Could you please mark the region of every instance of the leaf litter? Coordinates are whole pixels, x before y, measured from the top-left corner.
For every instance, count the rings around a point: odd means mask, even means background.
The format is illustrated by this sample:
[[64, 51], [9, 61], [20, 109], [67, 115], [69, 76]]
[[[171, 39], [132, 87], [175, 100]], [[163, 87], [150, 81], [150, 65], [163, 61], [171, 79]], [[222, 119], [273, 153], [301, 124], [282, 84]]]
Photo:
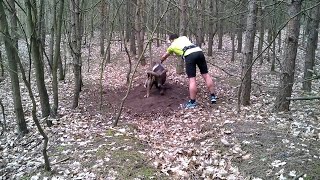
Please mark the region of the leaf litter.
[[[164, 62], [168, 70], [167, 85], [178, 84], [167, 89], [167, 96], [158, 96], [156, 91], [151, 93], [153, 103], [143, 98], [145, 91], [142, 87], [145, 79], [145, 72], [150, 66], [139, 67], [133, 81], [132, 93], [135, 94], [126, 103], [119, 127], [111, 128], [112, 120], [126, 89], [126, 75], [128, 67], [126, 54], [120, 50], [118, 43], [112, 44], [112, 63], [107, 65], [103, 80], [103, 100], [102, 111], [99, 110], [99, 84], [101, 59], [98, 44], [93, 44], [91, 57], [84, 50], [83, 59], [90, 59], [90, 72], [85, 62], [83, 72], [84, 88], [81, 94], [79, 108], [71, 109], [70, 104], [72, 97], [72, 68], [68, 67], [65, 83], [60, 82], [59, 87], [60, 96], [59, 119], [53, 119], [54, 127], [44, 127], [50, 138], [48, 149], [53, 170], [51, 174], [42, 171], [43, 162], [41, 154], [41, 138], [31, 120], [31, 104], [23, 84], [21, 84], [22, 98], [30, 133], [24, 137], [18, 137], [15, 131], [15, 125], [9, 78], [0, 84], [1, 98], [6, 106], [7, 124], [9, 130], [1, 138], [0, 151], [1, 155], [0, 171], [1, 179], [17, 179], [25, 177], [49, 179], [115, 179], [119, 178], [138, 179], [258, 179], [319, 178], [320, 165], [319, 148], [320, 131], [319, 120], [319, 101], [292, 101], [291, 111], [286, 113], [273, 113], [272, 108], [278, 83], [279, 75], [269, 71], [270, 63], [266, 61], [263, 66], [253, 65], [253, 80], [258, 84], [253, 84], [251, 106], [243, 107], [241, 112], [236, 112], [237, 96], [242, 55], [238, 54], [234, 63], [230, 62], [230, 41], [226, 39], [224, 49], [215, 51], [215, 58], [207, 57], [210, 72], [216, 81], [217, 94], [219, 98], [217, 105], [210, 105], [205, 85], [199, 75], [198, 101], [200, 106], [196, 109], [188, 110], [181, 109], [180, 105], [188, 98], [186, 76], [175, 74], [175, 56]], [[158, 59], [165, 50], [164, 47], [153, 47], [154, 59]], [[302, 96], [301, 83], [294, 83], [293, 96]], [[319, 94], [319, 81], [314, 81], [312, 94]], [[45, 77], [49, 91], [51, 78]], [[297, 71], [297, 81], [301, 80], [301, 71]], [[303, 52], [299, 52], [298, 58], [303, 60]], [[235, 76], [231, 76], [222, 71], [221, 68]], [[135, 106], [143, 106], [143, 109], [135, 109]], [[167, 101], [158, 104], [163, 98]], [[173, 90], [177, 96], [170, 95]], [[125, 172], [129, 166], [132, 171]], [[138, 103], [147, 103], [145, 107]], [[36, 93], [35, 82], [33, 88]], [[299, 62], [298, 67], [303, 65]]]

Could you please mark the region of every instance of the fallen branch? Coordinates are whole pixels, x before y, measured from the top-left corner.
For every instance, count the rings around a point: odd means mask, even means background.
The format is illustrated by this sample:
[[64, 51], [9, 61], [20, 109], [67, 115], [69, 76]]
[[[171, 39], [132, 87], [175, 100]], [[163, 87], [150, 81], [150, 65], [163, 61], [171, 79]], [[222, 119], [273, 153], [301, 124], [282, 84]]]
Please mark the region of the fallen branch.
[[311, 96], [309, 97], [286, 97], [286, 100], [290, 100], [288, 101], [293, 100], [309, 100], [320, 99], [320, 96]]
[[224, 69], [210, 62], [208, 62], [208, 63], [217, 68], [221, 70], [225, 73], [230, 76], [235, 76], [241, 78], [240, 76], [236, 75], [230, 73]]
[[293, 180], [298, 180], [300, 177], [304, 176], [304, 173], [302, 173], [298, 174], [296, 177], [295, 176]]
[[56, 162], [52, 163], [52, 165], [55, 165], [66, 161], [70, 159], [70, 157], [68, 157], [66, 158]]

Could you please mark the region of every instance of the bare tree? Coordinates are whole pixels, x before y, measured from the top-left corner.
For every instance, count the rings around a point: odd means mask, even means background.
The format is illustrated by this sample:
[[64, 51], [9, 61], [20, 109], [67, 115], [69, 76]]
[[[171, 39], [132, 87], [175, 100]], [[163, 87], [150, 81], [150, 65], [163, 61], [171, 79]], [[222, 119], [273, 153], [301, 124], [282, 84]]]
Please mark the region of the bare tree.
[[[223, 24], [224, 22], [222, 18], [221, 17], [218, 22], [218, 49], [222, 49], [223, 41], [223, 37], [224, 33]], [[219, 7], [218, 10], [219, 8], [218, 13], [220, 17], [224, 16], [223, 15], [224, 9], [224, 3], [226, 2], [222, 1], [217, 1], [220, 3], [217, 3], [218, 7]]]
[[81, 32], [80, 15], [81, 17], [80, 8], [80, 0], [71, 0], [70, 6], [71, 14], [71, 30], [72, 28], [71, 37], [71, 42], [70, 46], [72, 51], [73, 62], [74, 74], [74, 84], [73, 99], [72, 108], [76, 108], [78, 105], [81, 87], [81, 68], [82, 64], [81, 59], [81, 41], [82, 39]]
[[244, 105], [249, 105], [250, 103], [251, 83], [252, 62], [253, 56], [254, 42], [256, 29], [257, 11], [257, 2], [256, 0], [253, 0], [249, 1], [249, 13], [247, 19], [247, 24], [245, 42], [244, 52], [245, 58], [245, 62], [242, 68], [242, 72], [243, 80], [242, 85], [243, 83], [243, 87], [241, 90], [241, 104]]
[[37, 111], [36, 107], [37, 107], [35, 99], [33, 93], [30, 83], [27, 79], [25, 73], [25, 71], [22, 64], [20, 60], [20, 58], [17, 59], [21, 71], [22, 77], [23, 80], [27, 88], [29, 95], [30, 98], [32, 102], [32, 118], [37, 128], [37, 129], [43, 138], [43, 143], [44, 141], [42, 152], [42, 154], [44, 158], [44, 163], [45, 161], [44, 167], [46, 171], [50, 171], [51, 170], [49, 158], [47, 153], [48, 137], [41, 126], [37, 116]]
[[136, 11], [135, 18], [136, 16], [135, 23], [136, 36], [138, 49], [138, 54], [139, 58], [141, 55], [141, 65], [145, 65], [146, 63], [145, 58], [143, 54], [144, 35], [143, 24], [143, 18], [144, 10], [145, 0], [137, 0], [136, 9]]
[[[134, 9], [133, 6], [130, 6], [130, 15], [131, 13], [130, 20], [130, 52], [134, 55], [138, 54], [137, 53], [136, 50], [136, 44], [135, 29], [135, 23], [133, 23], [134, 21], [133, 16], [134, 18], [134, 12], [133, 14]], [[131, 0], [129, 1], [133, 4], [136, 4], [137, 2], [137, 0]]]
[[202, 13], [205, 13], [201, 11], [203, 11], [202, 7], [205, 2], [203, 0], [199, 0], [197, 1], [196, 2], [197, 6], [197, 10], [198, 14], [197, 12], [198, 21], [195, 23], [197, 23], [197, 27], [196, 31], [197, 29], [196, 38], [196, 43], [200, 48], [202, 44], [202, 34], [204, 29], [203, 24], [204, 19], [201, 18], [203, 18]]
[[[259, 21], [260, 22], [259, 25], [259, 37], [258, 50], [257, 54], [260, 54], [262, 51], [264, 39], [264, 9], [263, 4], [264, 3], [260, 2], [258, 7]], [[259, 62], [261, 66], [263, 63], [263, 56], [261, 56], [263, 55], [259, 56], [260, 61]]]
[[[48, 64], [49, 62], [49, 67], [52, 68], [54, 52], [54, 42], [55, 38], [54, 38], [56, 26], [56, 19], [57, 15], [56, 14], [57, 10], [56, 12], [57, 6], [57, 0], [53, 0], [52, 3], [53, 1], [52, 19], [52, 23], [50, 29], [50, 33], [49, 50], [49, 54], [48, 52], [49, 59]], [[52, 70], [51, 68], [50, 70]]]
[[[186, 36], [186, 29], [187, 21], [186, 23], [187, 14], [186, 10], [187, 6], [187, 1], [185, 0], [180, 0], [180, 4], [181, 10], [179, 18], [180, 20], [179, 28], [179, 32], [180, 36]], [[177, 60], [176, 71], [177, 74], [183, 74], [184, 72], [184, 62], [182, 58], [178, 58]]]
[[60, 4], [57, 20], [58, 20], [57, 22], [55, 38], [55, 49], [52, 69], [52, 73], [53, 77], [52, 84], [53, 93], [54, 103], [52, 109], [52, 115], [55, 117], [57, 115], [58, 103], [58, 76], [57, 74], [58, 64], [60, 56], [60, 49], [61, 35], [62, 19], [64, 7], [64, 0], [60, 0]]
[[[242, 12], [239, 16], [239, 20], [237, 30], [237, 53], [241, 53], [242, 51], [242, 40], [243, 32], [245, 21], [245, 14], [243, 13]], [[241, 6], [241, 7], [245, 7], [244, 5], [246, 0], [240, 0], [242, 5]]]
[[106, 25], [107, 4], [106, 0], [101, 0], [103, 1], [100, 1], [101, 4], [100, 9], [101, 7], [100, 16], [101, 20], [100, 21], [101, 25], [100, 23], [100, 53], [102, 56], [105, 52], [104, 51], [105, 46], [104, 48], [105, 43], [106, 31]]
[[4, 68], [2, 56], [2, 52], [0, 49], [0, 69], [1, 67], [0, 77], [4, 77]]
[[14, 109], [19, 132], [23, 135], [28, 133], [27, 125], [25, 120], [21, 99], [18, 72], [17, 61], [18, 53], [13, 43], [12, 42], [14, 41], [11, 36], [9, 32], [9, 28], [3, 4], [3, 0], [0, 0], [0, 29], [1, 35], [4, 41], [5, 48], [7, 56], [8, 69], [11, 81], [12, 93], [14, 104]]
[[306, 37], [307, 35], [307, 42], [305, 56], [304, 71], [304, 75], [303, 90], [310, 92], [311, 91], [311, 87], [312, 81], [311, 82], [312, 76], [312, 71], [315, 64], [315, 51], [317, 47], [318, 39], [318, 31], [320, 19], [320, 5], [318, 5], [318, 6], [311, 10], [310, 11], [310, 15], [307, 21], [307, 27], [308, 31]]
[[290, 1], [288, 9], [288, 13], [291, 19], [288, 23], [287, 28], [286, 40], [286, 45], [284, 53], [284, 58], [282, 71], [281, 73], [278, 94], [277, 93], [274, 109], [276, 111], [289, 111], [290, 101], [286, 100], [286, 97], [290, 97], [292, 93], [292, 89], [294, 80], [295, 64], [298, 45], [299, 36], [300, 22], [300, 15], [297, 15], [301, 9], [302, 0]]
[[[214, 19], [209, 19], [208, 25], [209, 27], [209, 32], [208, 39], [209, 37], [208, 44], [208, 56], [212, 56], [212, 49], [213, 43], [213, 39], [217, 31], [217, 23], [214, 23]], [[211, 15], [211, 17], [215, 17], [217, 20], [217, 0], [213, 0], [209, 1], [209, 8]]]
[[[39, 51], [39, 36], [37, 32], [37, 9], [32, 7], [36, 7], [36, 1], [34, 0], [25, 0], [25, 2], [27, 10], [27, 20], [29, 31], [30, 40], [31, 48], [31, 54], [36, 74], [37, 87], [38, 89], [40, 100], [41, 107], [42, 117], [46, 117], [50, 115], [50, 111], [49, 98], [44, 80], [44, 70], [43, 63], [41, 60], [41, 55]], [[48, 125], [51, 126], [51, 122], [47, 121]]]

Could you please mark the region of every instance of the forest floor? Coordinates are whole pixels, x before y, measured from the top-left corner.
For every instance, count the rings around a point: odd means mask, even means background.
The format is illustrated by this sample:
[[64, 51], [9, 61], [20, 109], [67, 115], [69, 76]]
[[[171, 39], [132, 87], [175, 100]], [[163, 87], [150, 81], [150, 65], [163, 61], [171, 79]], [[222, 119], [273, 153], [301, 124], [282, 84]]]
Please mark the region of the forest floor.
[[[291, 101], [290, 112], [278, 113], [272, 112], [279, 79], [279, 69], [270, 73], [270, 63], [265, 61], [263, 65], [254, 65], [252, 77], [253, 81], [250, 106], [242, 107], [240, 112], [237, 111], [237, 92], [240, 80], [242, 54], [236, 54], [236, 62], [230, 62], [231, 51], [230, 42], [226, 39], [222, 50], [214, 50], [214, 58], [207, 56], [210, 74], [215, 78], [218, 100], [217, 104], [210, 105], [206, 86], [198, 73], [198, 93], [197, 100], [199, 105], [196, 109], [186, 110], [180, 106], [188, 100], [188, 82], [185, 75], [176, 75], [174, 65], [175, 57], [170, 57], [164, 64], [168, 70], [165, 95], [161, 96], [156, 89], [152, 89], [150, 97], [145, 99], [146, 89], [143, 87], [149, 65], [139, 66], [133, 80], [133, 85], [124, 104], [124, 109], [116, 128], [111, 125], [119, 108], [120, 103], [126, 92], [126, 75], [128, 68], [128, 56], [116, 45], [112, 46], [111, 63], [107, 64], [103, 80], [102, 95], [100, 89], [100, 68], [101, 59], [98, 54], [100, 48], [94, 43], [89, 57], [87, 47], [84, 47], [83, 62], [83, 80], [84, 86], [80, 96], [79, 107], [71, 110], [73, 88], [71, 63], [68, 67], [66, 81], [59, 84], [60, 99], [59, 118], [53, 120], [53, 127], [46, 127], [43, 118], [41, 121], [49, 137], [48, 153], [50, 157], [52, 172], [43, 171], [42, 140], [31, 118], [31, 104], [25, 88], [21, 83], [23, 103], [30, 133], [22, 138], [16, 134], [9, 78], [0, 83], [0, 96], [5, 106], [7, 130], [0, 137], [0, 179], [257, 179], [320, 179], [320, 105], [319, 100], [303, 101]], [[314, 81], [312, 92], [307, 94], [301, 91], [303, 53], [299, 52], [297, 63], [296, 83], [294, 85], [293, 96], [314, 96], [320, 94], [320, 81]], [[153, 47], [153, 59], [158, 59], [165, 50], [165, 44], [161, 48]], [[50, 78], [46, 78], [50, 95], [51, 93]], [[147, 57], [148, 63], [151, 57]]]

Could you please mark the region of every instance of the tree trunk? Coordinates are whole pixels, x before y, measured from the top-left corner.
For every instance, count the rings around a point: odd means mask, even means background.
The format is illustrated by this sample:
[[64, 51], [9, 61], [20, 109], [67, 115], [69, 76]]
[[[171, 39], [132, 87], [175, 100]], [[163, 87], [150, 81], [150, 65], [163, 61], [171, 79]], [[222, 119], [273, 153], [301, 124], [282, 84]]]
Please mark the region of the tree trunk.
[[286, 44], [284, 57], [283, 68], [281, 73], [278, 94], [276, 98], [274, 109], [276, 111], [289, 111], [290, 101], [286, 101], [286, 97], [290, 97], [292, 93], [292, 88], [294, 80], [295, 65], [298, 43], [299, 38], [300, 20], [300, 15], [293, 17], [300, 12], [301, 8], [301, 0], [296, 0], [294, 1], [290, 1], [290, 4], [288, 8], [288, 13], [290, 18], [293, 18], [289, 22], [287, 26], [286, 40]]
[[[225, 2], [219, 1], [219, 5], [218, 6], [220, 10], [218, 12], [220, 19], [218, 23], [218, 49], [222, 49], [223, 41], [223, 35], [224, 33], [223, 30], [224, 32], [223, 27], [223, 20], [220, 18], [224, 16], [222, 15], [224, 10], [224, 5], [223, 3]], [[218, 2], [217, 3], [218, 5]]]
[[[275, 38], [276, 38], [276, 35], [277, 31], [276, 33], [277, 29], [276, 31], [277, 25], [277, 18], [276, 20], [277, 7], [276, 9], [277, 4], [275, 0], [273, 0], [274, 4], [273, 7], [273, 11], [275, 14], [271, 20], [272, 22], [272, 39]], [[274, 41], [272, 45], [272, 55], [271, 68], [271, 72], [274, 72], [275, 70], [276, 54], [276, 42]]]
[[[130, 52], [134, 55], [136, 55], [137, 54], [136, 47], [135, 28], [135, 23], [133, 23], [135, 19], [132, 18], [136, 15], [135, 14], [134, 9], [132, 5], [130, 8], [130, 15], [131, 13], [130, 20]], [[131, 0], [131, 3], [136, 4], [136, 1], [138, 0]]]
[[[179, 18], [180, 18], [179, 30], [180, 36], [186, 36], [186, 26], [187, 10], [186, 12], [187, 5], [187, 1], [185, 0], [180, 0], [180, 4], [181, 10]], [[184, 62], [182, 58], [177, 58], [176, 73], [179, 74], [183, 74], [184, 72]]]
[[21, 62], [20, 59], [17, 59], [21, 71], [23, 82], [24, 80], [25, 85], [27, 88], [29, 95], [30, 98], [32, 102], [32, 117], [35, 124], [39, 132], [43, 138], [44, 142], [42, 152], [44, 159], [45, 164], [44, 166], [46, 171], [50, 171], [51, 170], [49, 158], [47, 153], [48, 137], [41, 126], [37, 116], [37, 112], [36, 107], [37, 107], [36, 103], [32, 90], [30, 83], [27, 79], [25, 73], [25, 71]]
[[[242, 13], [239, 17], [239, 21], [237, 29], [237, 53], [241, 53], [242, 51], [242, 40], [243, 32], [245, 21], [245, 15]], [[241, 0], [242, 7], [243, 6], [245, 6], [245, 0]]]
[[57, 0], [54, 0], [53, 3], [52, 21], [52, 24], [50, 30], [50, 34], [49, 51], [49, 59], [48, 64], [49, 62], [50, 71], [52, 71], [53, 58], [54, 54], [54, 41], [55, 37], [54, 37], [56, 29], [56, 18]]
[[282, 33], [281, 29], [278, 34], [278, 52], [280, 53], [281, 52], [282, 44], [282, 35], [281, 31]]
[[241, 104], [245, 106], [250, 104], [251, 83], [252, 62], [253, 56], [254, 42], [256, 29], [257, 11], [257, 2], [256, 0], [253, 0], [249, 1], [249, 13], [247, 19], [247, 23], [246, 34], [244, 51], [245, 59], [245, 63], [243, 66], [242, 71], [242, 75], [244, 78], [242, 84], [243, 82], [243, 87], [241, 93]]
[[128, 43], [130, 39], [131, 24], [130, 26], [131, 22], [131, 15], [130, 11], [131, 1], [127, 1], [125, 2], [126, 8], [126, 10], [127, 14], [126, 12], [125, 27], [125, 39]]
[[[59, 60], [58, 64], [59, 74], [59, 81], [63, 81], [65, 79], [65, 75], [64, 71], [63, 64], [61, 56], [61, 53], [59, 53]], [[61, 50], [61, 47], [60, 48]]]
[[203, 23], [204, 19], [202, 19], [202, 7], [203, 5], [201, 4], [206, 3], [202, 0], [198, 0], [197, 2], [196, 0], [198, 15], [197, 13], [198, 21], [196, 22], [197, 24], [197, 28], [196, 39], [196, 43], [200, 48], [202, 44], [202, 37], [203, 27]]
[[[277, 43], [273, 42], [272, 47], [272, 54], [271, 69], [270, 68], [271, 72], [274, 72], [275, 70], [276, 54], [276, 44]], [[275, 26], [273, 30], [272, 31], [272, 35], [273, 33], [272, 37], [275, 37], [276, 33], [275, 32]]]
[[[41, 107], [42, 117], [46, 117], [50, 115], [50, 111], [49, 98], [45, 84], [44, 79], [44, 75], [43, 62], [41, 61], [39, 49], [39, 42], [38, 44], [39, 37], [36, 30], [37, 30], [37, 12], [35, 8], [36, 4], [34, 0], [32, 2], [29, 0], [25, 0], [25, 2], [27, 9], [27, 21], [29, 29], [30, 36], [31, 50], [32, 59], [34, 64], [36, 75], [37, 86], [39, 94]], [[48, 120], [47, 123], [50, 127], [52, 125], [51, 124]]]
[[231, 35], [231, 39], [232, 51], [231, 62], [234, 62], [235, 60], [235, 34], [234, 30], [232, 30]]
[[[156, 8], [156, 13], [157, 17], [156, 15], [157, 18], [159, 14], [160, 16], [160, 0], [155, 0], [156, 2], [155, 1], [156, 5], [155, 4]], [[156, 40], [157, 38], [156, 42], [156, 46], [159, 47], [160, 47], [160, 39], [159, 41], [160, 37], [160, 31], [158, 28], [156, 31], [156, 38], [157, 36]]]
[[[45, 39], [46, 32], [45, 27], [45, 13], [44, 9], [45, 3], [44, 5], [45, 1], [44, 0], [40, 0], [39, 9], [38, 22], [36, 22], [37, 24], [37, 30], [39, 46], [39, 57], [41, 62], [45, 62], [44, 61], [44, 57]], [[44, 65], [43, 63], [41, 64]]]
[[[55, 33], [56, 31], [55, 38], [56, 36], [55, 43], [55, 48], [53, 63], [53, 71], [52, 76], [53, 74], [52, 86], [53, 92], [54, 104], [52, 108], [52, 116], [55, 117], [56, 117], [58, 108], [58, 77], [57, 72], [60, 55], [60, 49], [61, 35], [62, 19], [64, 4], [64, 0], [60, 0], [60, 4], [58, 16], [56, 19], [59, 20], [55, 23], [57, 24]], [[61, 63], [61, 60], [60, 61]]]
[[2, 52], [0, 49], [0, 69], [1, 67], [0, 77], [4, 77], [4, 69], [2, 56]]
[[74, 69], [74, 86], [73, 99], [72, 108], [74, 108], [78, 107], [78, 103], [80, 94], [81, 86], [81, 41], [82, 37], [81, 36], [80, 11], [80, 0], [71, 0], [71, 18], [72, 40], [71, 44]]
[[101, 6], [101, 13], [100, 17], [101, 17], [100, 23], [101, 21], [100, 30], [100, 52], [101, 56], [104, 55], [105, 51], [104, 53], [106, 32], [106, 12], [107, 4], [106, 0], [102, 0], [101, 2], [100, 0]]
[[18, 51], [17, 53], [16, 48], [12, 42], [14, 42], [14, 39], [10, 36], [8, 23], [6, 17], [5, 11], [3, 5], [3, 0], [0, 0], [0, 33], [3, 39], [7, 56], [8, 65], [9, 69], [9, 73], [11, 80], [12, 94], [13, 98], [14, 108], [19, 133], [23, 135], [28, 133], [27, 125], [25, 120], [24, 113], [21, 101], [21, 99], [19, 81], [17, 63]]
[[263, 63], [263, 53], [262, 55], [261, 53], [263, 48], [264, 38], [264, 9], [261, 1], [259, 7], [259, 9], [258, 10], [260, 19], [259, 28], [259, 37], [258, 50], [257, 54], [261, 54], [260, 56], [259, 59], [260, 65], [264, 64]]
[[[217, 31], [217, 24], [216, 22], [215, 24], [213, 19], [209, 19], [209, 32], [208, 39], [209, 37], [208, 42], [208, 56], [212, 56], [213, 52], [212, 54], [213, 43], [213, 39]], [[217, 4], [217, 0], [211, 0], [209, 5], [209, 9], [211, 13], [212, 18], [213, 17], [215, 17], [215, 21], [217, 18], [217, 13], [216, 9]]]
[[146, 63], [144, 55], [142, 54], [143, 52], [144, 37], [143, 24], [143, 17], [144, 9], [143, 11], [144, 5], [144, 0], [137, 0], [136, 10], [136, 14], [135, 25], [136, 35], [138, 50], [138, 57], [141, 57], [141, 65], [146, 65]]
[[308, 92], [312, 91], [311, 90], [311, 86], [312, 82], [310, 79], [312, 78], [312, 71], [315, 64], [315, 52], [317, 48], [318, 38], [318, 31], [320, 19], [320, 7], [318, 4], [318, 6], [311, 10], [310, 15], [307, 21], [307, 24], [309, 31], [307, 35], [307, 41], [305, 57], [304, 76], [303, 87], [302, 89]]
[[271, 45], [270, 44], [273, 43], [272, 40], [273, 39], [272, 34], [272, 29], [270, 26], [268, 29], [268, 36], [267, 37], [268, 45], [270, 45], [268, 48], [267, 53], [267, 61], [270, 62], [270, 51]]

